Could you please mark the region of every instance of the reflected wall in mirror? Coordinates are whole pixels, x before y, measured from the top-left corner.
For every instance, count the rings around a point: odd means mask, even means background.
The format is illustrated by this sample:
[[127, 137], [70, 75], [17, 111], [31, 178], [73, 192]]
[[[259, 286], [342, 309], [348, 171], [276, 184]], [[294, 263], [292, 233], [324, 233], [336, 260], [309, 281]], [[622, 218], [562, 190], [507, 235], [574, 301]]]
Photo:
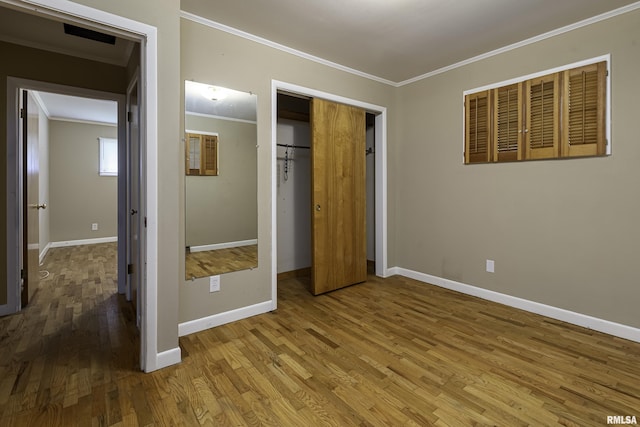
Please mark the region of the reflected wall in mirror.
[[256, 117], [257, 99], [256, 95], [211, 85], [186, 81], [185, 86], [185, 238], [186, 249], [185, 272], [186, 279], [210, 276], [257, 267], [257, 136]]

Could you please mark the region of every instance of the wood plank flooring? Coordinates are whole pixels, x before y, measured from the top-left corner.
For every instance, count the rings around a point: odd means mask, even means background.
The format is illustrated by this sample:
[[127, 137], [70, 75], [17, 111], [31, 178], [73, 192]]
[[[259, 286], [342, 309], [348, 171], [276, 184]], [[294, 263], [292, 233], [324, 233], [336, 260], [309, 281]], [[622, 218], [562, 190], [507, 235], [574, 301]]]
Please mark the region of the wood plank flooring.
[[137, 370], [138, 340], [130, 305], [115, 295], [115, 246], [92, 245], [91, 249], [57, 248], [48, 256], [44, 267], [50, 271], [29, 307], [17, 315], [0, 318], [0, 426], [9, 426], [374, 426], [455, 426], [478, 425], [521, 426], [605, 426], [609, 415], [640, 416], [640, 344], [635, 343], [399, 277], [382, 280], [371, 276], [367, 282], [317, 297], [308, 294], [304, 277], [280, 282], [277, 311], [180, 338], [184, 362], [147, 375]]
[[204, 277], [222, 274], [227, 272], [244, 270], [257, 267], [258, 261], [257, 244], [237, 247], [197, 252], [187, 252], [185, 264], [185, 278], [190, 279], [194, 277]]

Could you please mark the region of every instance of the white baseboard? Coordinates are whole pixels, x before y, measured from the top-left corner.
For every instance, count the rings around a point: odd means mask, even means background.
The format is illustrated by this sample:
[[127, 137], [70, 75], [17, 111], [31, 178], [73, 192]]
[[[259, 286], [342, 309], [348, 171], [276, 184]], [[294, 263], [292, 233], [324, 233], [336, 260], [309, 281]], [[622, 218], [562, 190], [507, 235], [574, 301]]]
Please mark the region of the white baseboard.
[[52, 248], [62, 247], [66, 247], [84, 245], [97, 244], [102, 243], [117, 242], [117, 236], [112, 237], [108, 237], [89, 239], [74, 240], [68, 241], [51, 242], [48, 246]]
[[156, 364], [155, 369], [161, 369], [181, 362], [181, 351], [179, 346], [170, 350], [158, 353], [156, 356]]
[[241, 308], [210, 316], [178, 324], [179, 337], [198, 332], [218, 326], [247, 318], [256, 315], [265, 313], [274, 310], [273, 300], [264, 302]]
[[608, 334], [640, 343], [640, 329], [583, 314], [512, 296], [443, 278], [398, 267], [388, 269], [389, 273], [399, 275], [444, 288], [527, 311]]
[[198, 246], [190, 246], [190, 252], [199, 252], [213, 250], [232, 248], [237, 247], [248, 246], [257, 244], [257, 239], [253, 239], [247, 240], [233, 242], [229, 242], [214, 244]]
[[42, 265], [47, 254], [49, 249], [52, 247], [51, 244], [51, 242], [50, 242], [46, 244], [46, 245], [40, 253], [39, 256], [39, 264]]

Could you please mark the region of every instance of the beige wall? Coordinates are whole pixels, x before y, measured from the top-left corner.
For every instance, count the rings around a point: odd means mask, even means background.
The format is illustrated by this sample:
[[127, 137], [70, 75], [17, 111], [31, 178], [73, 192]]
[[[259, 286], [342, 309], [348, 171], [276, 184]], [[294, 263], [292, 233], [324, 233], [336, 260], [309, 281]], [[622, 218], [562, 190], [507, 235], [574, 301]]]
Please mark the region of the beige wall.
[[259, 266], [256, 270], [231, 273], [221, 276], [221, 292], [209, 293], [207, 279], [184, 282], [180, 287], [180, 322], [185, 322], [271, 300], [271, 181], [274, 167], [271, 156], [271, 80], [274, 79], [392, 108], [394, 103], [394, 88], [343, 72], [198, 24], [182, 19], [181, 24], [181, 56], [182, 78], [251, 92], [258, 94], [258, 220]]
[[256, 151], [257, 138], [256, 124], [190, 115], [186, 115], [186, 130], [198, 132], [218, 133], [219, 176], [185, 176], [186, 220], [186, 227], [185, 245], [190, 247], [257, 239], [257, 166]]
[[[637, 267], [640, 237], [640, 199], [635, 188], [640, 180], [640, 146], [637, 133], [640, 65], [637, 42], [640, 32], [640, 10], [599, 23], [402, 87], [398, 92], [402, 100], [398, 126], [402, 135], [392, 148], [397, 154], [397, 162], [392, 164], [389, 173], [397, 178], [395, 235], [397, 240], [396, 262], [398, 266], [639, 328], [640, 271]], [[463, 166], [463, 91], [609, 53], [611, 58], [612, 104], [612, 156], [599, 158]], [[485, 272], [485, 259], [495, 259], [495, 274]]]
[[[102, 176], [98, 175], [99, 161], [99, 137], [117, 138], [117, 127], [113, 126], [52, 120], [50, 124], [50, 184], [49, 208], [50, 212], [50, 242], [59, 242], [117, 236], [117, 176]], [[98, 231], [91, 231], [91, 223], [98, 223]]]

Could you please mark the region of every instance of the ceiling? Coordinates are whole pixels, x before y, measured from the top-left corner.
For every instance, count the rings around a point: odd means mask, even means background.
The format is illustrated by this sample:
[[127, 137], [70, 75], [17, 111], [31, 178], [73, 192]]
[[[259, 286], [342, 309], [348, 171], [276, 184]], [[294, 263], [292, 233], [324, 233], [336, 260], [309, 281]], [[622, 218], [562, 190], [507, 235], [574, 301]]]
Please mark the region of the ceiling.
[[320, 1], [288, 0], [214, 0], [181, 0], [182, 10], [354, 70], [397, 84], [478, 56], [625, 6], [640, 7], [638, 0], [324, 0]]
[[[274, 46], [314, 57], [318, 60], [394, 85], [399, 85], [467, 60], [564, 28], [571, 28], [580, 22], [640, 7], [640, 2], [633, 0], [327, 0], [320, 1], [287, 0], [181, 0], [181, 8], [185, 14], [192, 14], [209, 20], [212, 25]], [[135, 43], [117, 36], [113, 45], [64, 34], [62, 22], [0, 6], [0, 40], [121, 66], [125, 66]], [[92, 109], [86, 101], [47, 95], [41, 97], [48, 111], [58, 117], [94, 121], [106, 121], [104, 117], [98, 120], [85, 117]], [[96, 104], [97, 111], [104, 111], [104, 105]]]
[[117, 124], [117, 102], [113, 101], [87, 98], [37, 91], [34, 94], [39, 100], [48, 118], [52, 120], [71, 120], [101, 124], [113, 125]]

